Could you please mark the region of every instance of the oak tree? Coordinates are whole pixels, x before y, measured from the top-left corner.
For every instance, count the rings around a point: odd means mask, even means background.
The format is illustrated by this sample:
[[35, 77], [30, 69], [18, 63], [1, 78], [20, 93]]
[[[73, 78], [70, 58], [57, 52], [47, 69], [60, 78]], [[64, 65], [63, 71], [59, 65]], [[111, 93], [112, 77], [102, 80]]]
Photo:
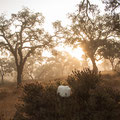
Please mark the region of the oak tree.
[[107, 14], [102, 16], [100, 15], [100, 11], [98, 10], [96, 5], [90, 5], [87, 9], [85, 4], [83, 7], [81, 4], [81, 10], [76, 12], [77, 13], [70, 14], [70, 18], [72, 21], [72, 23], [69, 28], [70, 33], [67, 38], [67, 41], [71, 43], [74, 46], [78, 46], [82, 47], [82, 48], [84, 52], [91, 61], [93, 66], [93, 70], [98, 71], [97, 64], [96, 66], [97, 55], [98, 57], [97, 51], [99, 48], [99, 47], [103, 46], [112, 34], [111, 33], [111, 26], [108, 25], [113, 23], [112, 22], [110, 19], [111, 16], [107, 15]]
[[7, 19], [5, 16], [1, 15], [0, 18], [0, 38], [1, 38], [0, 42], [0, 46], [4, 48], [10, 52], [14, 57], [17, 70], [17, 82], [18, 86], [22, 81], [22, 77], [23, 69], [28, 57], [35, 52], [35, 50], [39, 48], [40, 49], [42, 50], [44, 48], [51, 45], [51, 36], [47, 33], [44, 30], [42, 26], [43, 22], [44, 22], [44, 18], [41, 13], [35, 13], [31, 11], [27, 8], [24, 8], [16, 14], [12, 14], [10, 19]]

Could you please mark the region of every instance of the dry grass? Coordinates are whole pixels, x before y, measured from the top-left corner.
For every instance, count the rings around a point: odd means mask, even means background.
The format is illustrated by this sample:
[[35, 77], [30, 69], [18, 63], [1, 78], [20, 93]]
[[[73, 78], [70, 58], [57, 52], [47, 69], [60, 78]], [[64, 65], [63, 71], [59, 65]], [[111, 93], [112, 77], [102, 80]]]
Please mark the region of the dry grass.
[[14, 115], [16, 110], [15, 107], [16, 102], [17, 104], [19, 94], [19, 92], [20, 94], [19, 89], [17, 89], [15, 84], [6, 84], [8, 85], [0, 86], [0, 98], [1, 96], [0, 103], [0, 116], [2, 116], [3, 120], [10, 120]]
[[[3, 118], [3, 119], [0, 118], [0, 120], [9, 120], [13, 118], [14, 115], [16, 110], [15, 108], [15, 104], [17, 104], [19, 96], [21, 95], [21, 91], [19, 87], [19, 89], [16, 88], [16, 83], [11, 83], [11, 84], [6, 83], [5, 85], [1, 86], [0, 87], [0, 116], [4, 117]], [[102, 72], [103, 76], [104, 80], [105, 78], [104, 83], [107, 85], [120, 90], [120, 76], [119, 76], [112, 72], [104, 72], [103, 74]], [[59, 84], [59, 82], [64, 84], [66, 79], [66, 77], [62, 77], [64, 78], [55, 79], [54, 81], [52, 80], [42, 81], [42, 82], [46, 84], [47, 83], [51, 82], [53, 83], [58, 82]], [[37, 82], [35, 81], [28, 81], [24, 82], [24, 84], [31, 82]]]
[[105, 73], [106, 72], [102, 73], [105, 85], [112, 87], [112, 88], [120, 90], [120, 75], [116, 74], [118, 73], [112, 72], [107, 72]]

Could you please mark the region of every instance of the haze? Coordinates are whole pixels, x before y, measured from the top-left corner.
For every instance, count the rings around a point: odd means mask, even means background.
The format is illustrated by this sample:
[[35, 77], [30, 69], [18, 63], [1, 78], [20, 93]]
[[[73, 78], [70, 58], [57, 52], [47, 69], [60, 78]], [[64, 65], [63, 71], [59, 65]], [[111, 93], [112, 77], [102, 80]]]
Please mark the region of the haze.
[[[71, 12], [74, 12], [76, 9], [77, 4], [81, 3], [80, 2], [80, 0], [0, 0], [0, 13], [4, 13], [8, 15], [10, 15], [12, 13], [18, 13], [16, 12], [20, 10], [24, 7], [27, 7], [34, 11], [34, 12], [36, 11], [37, 12], [41, 12], [45, 18], [45, 27], [47, 31], [51, 32], [53, 31], [52, 26], [52, 22], [56, 21], [57, 20], [61, 20], [64, 25], [65, 23], [65, 25], [69, 23], [68, 19], [67, 18], [67, 14]], [[95, 3], [100, 5], [99, 7], [103, 9], [103, 6], [100, 0], [96, 0], [98, 1], [92, 1]]]

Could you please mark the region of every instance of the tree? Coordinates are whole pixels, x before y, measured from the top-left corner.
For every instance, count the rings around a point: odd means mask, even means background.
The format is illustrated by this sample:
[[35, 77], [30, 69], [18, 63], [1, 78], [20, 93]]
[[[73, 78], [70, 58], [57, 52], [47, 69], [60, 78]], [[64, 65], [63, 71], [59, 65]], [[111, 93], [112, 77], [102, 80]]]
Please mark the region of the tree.
[[4, 84], [4, 77], [6, 73], [10, 73], [11, 72], [15, 69], [13, 61], [9, 60], [6, 58], [0, 58], [0, 68], [1, 80], [1, 84]]
[[[105, 6], [105, 9], [108, 10], [114, 11], [116, 9], [120, 7], [120, 0], [101, 0], [103, 4], [104, 2]], [[81, 5], [83, 6], [85, 3], [87, 8], [90, 6], [91, 6], [91, 0], [82, 0], [81, 4], [82, 3]]]
[[119, 60], [116, 65], [115, 67], [115, 71], [119, 74], [120, 74], [120, 57]]
[[115, 64], [115, 60], [118, 59], [120, 59], [120, 49], [119, 45], [120, 47], [120, 43], [115, 41], [116, 40], [109, 40], [105, 45], [98, 50], [98, 54], [104, 57], [104, 58], [109, 60], [111, 64], [112, 68], [112, 70], [115, 70], [115, 67], [119, 61]]
[[22, 79], [24, 80], [28, 79], [26, 80], [34, 80], [34, 74], [36, 67], [35, 65], [36, 61], [36, 56], [30, 55], [32, 56], [28, 58], [23, 70], [23, 74]]
[[106, 9], [106, 10], [110, 10], [113, 11], [118, 8], [120, 7], [120, 0], [102, 0], [102, 1], [106, 6], [105, 5]]
[[46, 79], [46, 80], [50, 78], [52, 79], [66, 76], [67, 75], [74, 69], [80, 69], [81, 67], [80, 61], [78, 59], [73, 57], [68, 53], [64, 51], [63, 52], [55, 50], [52, 50], [52, 56], [48, 58], [43, 59], [45, 60], [45, 63], [40, 65], [39, 66], [35, 72], [35, 75], [37, 79]]
[[[120, 0], [101, 0], [102, 2], [105, 6], [104, 10], [107, 12], [110, 12], [112, 16], [111, 15], [111, 19], [113, 22], [112, 27], [114, 32], [115, 31], [116, 31], [118, 35], [120, 32], [120, 13], [115, 11], [117, 10], [115, 9], [119, 9], [120, 7]], [[79, 11], [80, 13], [82, 6], [83, 8], [85, 4], [86, 10], [85, 12], [87, 13], [87, 12], [92, 5], [91, 2], [91, 0], [82, 0], [81, 4], [79, 4]]]
[[72, 20], [72, 24], [70, 25], [68, 29], [66, 27], [63, 31], [63, 26], [62, 28], [61, 24], [56, 24], [57, 28], [57, 29], [61, 31], [61, 34], [58, 31], [60, 38], [62, 33], [63, 34], [63, 38], [65, 38], [67, 42], [71, 44], [75, 47], [75, 46], [79, 46], [82, 47], [83, 50], [87, 56], [88, 57], [90, 58], [93, 65], [93, 70], [98, 71], [96, 64], [95, 60], [96, 62], [97, 51], [99, 47], [104, 45], [105, 44], [107, 39], [108, 39], [111, 32], [111, 27], [107, 25], [111, 24], [110, 17], [109, 15], [100, 16], [99, 11], [96, 5], [92, 5], [86, 10], [86, 6], [81, 6], [81, 9], [79, 13], [77, 10], [77, 13], [70, 14], [69, 18]]
[[52, 62], [57, 66], [57, 70], [58, 68], [60, 72], [58, 73], [62, 75], [61, 76], [67, 75], [68, 74], [74, 69], [80, 69], [81, 67], [80, 61], [76, 58], [71, 56], [69, 53], [64, 51], [62, 52], [54, 50], [53, 51], [53, 55], [54, 55], [51, 59], [50, 57], [50, 61], [54, 61]]
[[44, 18], [41, 13], [35, 13], [31, 12], [28, 8], [24, 8], [16, 14], [12, 14], [10, 19], [6, 19], [5, 16], [2, 15], [0, 18], [0, 36], [2, 40], [0, 41], [0, 45], [4, 48], [8, 50], [14, 57], [17, 70], [17, 82], [18, 86], [22, 81], [22, 77], [23, 69], [28, 57], [35, 52], [36, 49], [38, 48], [42, 49], [50, 45], [51, 41], [51, 37], [47, 32], [46, 34], [44, 30], [42, 27], [42, 23], [44, 22]]

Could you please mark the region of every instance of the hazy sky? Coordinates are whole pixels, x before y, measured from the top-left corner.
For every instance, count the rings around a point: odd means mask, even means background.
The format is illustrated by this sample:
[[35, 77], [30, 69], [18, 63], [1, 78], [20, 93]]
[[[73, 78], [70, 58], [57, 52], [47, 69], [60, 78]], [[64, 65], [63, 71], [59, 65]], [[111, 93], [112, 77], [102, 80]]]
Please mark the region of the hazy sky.
[[0, 0], [0, 14], [3, 13], [7, 13], [5, 14], [10, 15], [10, 13], [15, 13], [20, 10], [24, 7], [27, 7], [34, 11], [38, 12], [42, 12], [45, 17], [46, 22], [46, 26], [50, 27], [51, 26], [50, 24], [56, 20], [64, 20], [65, 23], [66, 21], [66, 17], [67, 19], [66, 14], [69, 12], [71, 12], [75, 10], [76, 8], [75, 9], [76, 4], [78, 4], [80, 0]]
[[[51, 27], [51, 22], [53, 22], [57, 20], [62, 20], [64, 24], [68, 22], [66, 18], [67, 18], [66, 14], [70, 12], [74, 12], [77, 8], [76, 9], [76, 5], [80, 3], [80, 0], [0, 0], [0, 14], [2, 13], [6, 13], [8, 15], [12, 14], [10, 13], [15, 13], [20, 10], [24, 7], [27, 7], [34, 11], [38, 12], [42, 12], [43, 14], [44, 17], [45, 15], [46, 25], [45, 23], [46, 28], [51, 29], [52, 25]], [[97, 0], [98, 4], [100, 1], [101, 0]]]
[[62, 15], [68, 13], [68, 11], [72, 11], [75, 7], [76, 4], [79, 3], [79, 0], [0, 0], [0, 13], [2, 12], [11, 13], [15, 12], [19, 10], [24, 6], [26, 6], [33, 10], [41, 12], [47, 17], [47, 16], [51, 17], [52, 20], [52, 17], [59, 18], [61, 18], [61, 13]]
[[[27, 7], [31, 9], [32, 11], [37, 12], [41, 12], [45, 18], [45, 29], [50, 32], [53, 31], [52, 26], [52, 24], [51, 23], [57, 20], [61, 20], [63, 24], [67, 24], [68, 22], [66, 14], [69, 13], [73, 12], [78, 9], [77, 8], [76, 5], [80, 3], [81, 0], [0, 0], [0, 14], [3, 13], [4, 13], [8, 16], [12, 13], [16, 13], [24, 7]], [[82, 53], [83, 54], [80, 48], [77, 49], [73, 51], [72, 52], [71, 48], [67, 49], [71, 54], [72, 55], [77, 58], [79, 57], [79, 59], [81, 58]], [[93, 3], [99, 4], [101, 7], [101, 0], [90, 0], [94, 2]], [[78, 52], [81, 51], [80, 53], [81, 53], [81, 54], [77, 54], [79, 53]]]

